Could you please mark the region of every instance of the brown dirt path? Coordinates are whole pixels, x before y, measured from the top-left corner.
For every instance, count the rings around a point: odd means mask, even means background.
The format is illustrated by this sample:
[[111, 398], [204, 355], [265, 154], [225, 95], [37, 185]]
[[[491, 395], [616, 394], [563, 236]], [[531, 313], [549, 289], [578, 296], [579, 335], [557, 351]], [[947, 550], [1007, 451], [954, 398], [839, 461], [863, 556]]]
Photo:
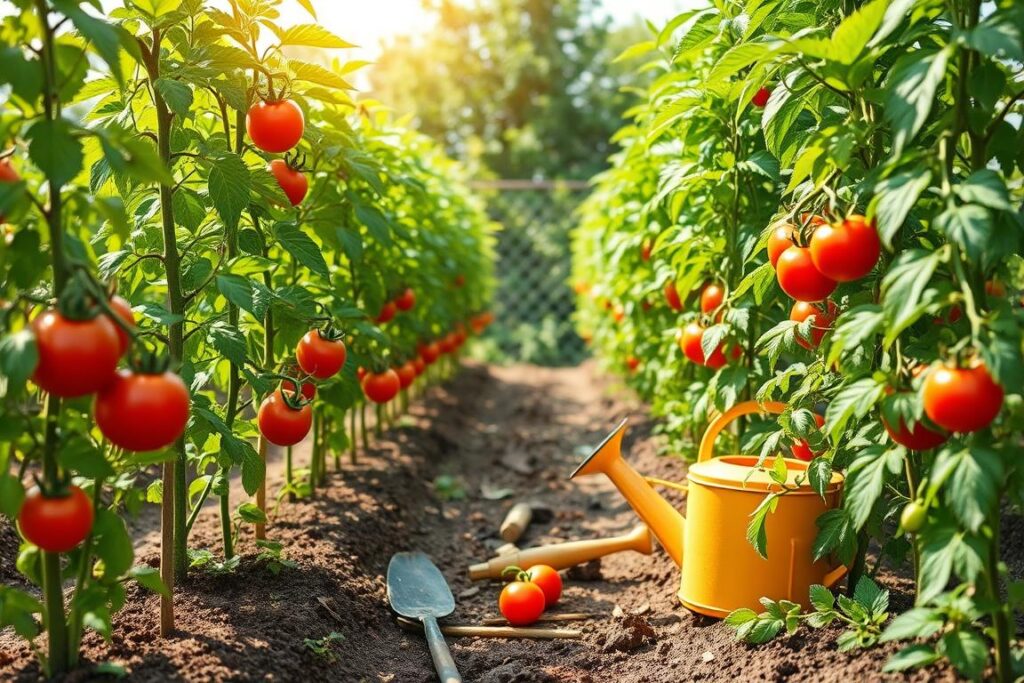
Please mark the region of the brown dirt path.
[[[434, 390], [355, 467], [347, 462], [319, 498], [281, 506], [269, 527], [270, 538], [284, 542], [288, 558], [299, 564], [276, 577], [255, 562], [251, 541], [242, 540], [243, 564], [234, 574], [219, 576], [195, 572], [182, 587], [177, 600], [180, 634], [167, 642], [157, 639], [155, 596], [130, 588], [128, 606], [115, 617], [114, 640], [109, 646], [93, 633], [85, 641], [88, 661], [120, 663], [136, 681], [280, 681], [323, 680], [410, 683], [436, 681], [423, 639], [398, 629], [385, 603], [384, 572], [395, 551], [420, 548], [432, 555], [445, 574], [459, 603], [452, 621], [473, 622], [495, 614], [499, 585], [469, 582], [466, 566], [489, 558], [500, 543], [496, 529], [515, 500], [541, 500], [555, 511], [552, 521], [531, 526], [520, 546], [622, 533], [637, 519], [609, 482], [598, 476], [572, 483], [566, 479], [580, 456], [624, 415], [632, 418], [624, 449], [629, 459], [644, 474], [680, 480], [686, 471], [682, 460], [657, 456], [657, 442], [641, 407], [596, 377], [592, 366], [554, 370], [527, 366], [500, 368], [469, 365], [448, 387]], [[894, 646], [853, 654], [836, 653], [834, 629], [820, 633], [804, 631], [757, 649], [738, 644], [720, 622], [687, 613], [676, 601], [677, 569], [659, 549], [651, 557], [628, 553], [604, 559], [597, 580], [569, 580], [559, 610], [600, 615], [584, 625], [584, 639], [564, 641], [449, 640], [453, 654], [466, 681], [505, 683], [540, 681], [800, 681], [881, 680], [878, 672]], [[36, 679], [38, 673], [26, 647], [6, 631], [0, 634], [0, 681]], [[441, 473], [459, 477], [468, 497], [459, 501], [440, 501], [431, 482]], [[11, 529], [0, 524], [0, 578], [11, 578], [17, 543]], [[218, 521], [208, 513], [197, 524], [191, 547], [218, 548]], [[333, 633], [344, 636], [327, 655], [315, 655], [303, 642]], [[907, 606], [906, 581], [884, 576], [896, 606]], [[141, 541], [138, 560], [156, 564], [157, 548], [152, 533]], [[515, 495], [502, 501], [487, 500], [483, 493], [505, 488]], [[68, 678], [75, 681], [96, 678], [87, 669]], [[272, 492], [280, 485], [280, 469], [271, 475]], [[333, 615], [317, 598], [333, 599]], [[932, 672], [930, 680], [950, 678], [948, 672]]]

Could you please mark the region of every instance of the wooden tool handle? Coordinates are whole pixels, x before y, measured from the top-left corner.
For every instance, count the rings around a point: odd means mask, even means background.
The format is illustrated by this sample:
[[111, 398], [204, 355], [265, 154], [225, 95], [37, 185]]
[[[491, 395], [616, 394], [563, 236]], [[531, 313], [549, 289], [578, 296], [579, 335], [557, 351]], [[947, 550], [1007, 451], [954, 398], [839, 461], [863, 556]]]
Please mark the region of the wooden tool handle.
[[653, 542], [651, 534], [646, 525], [640, 524], [628, 534], [609, 538], [570, 542], [532, 548], [494, 558], [485, 563], [473, 565], [468, 569], [471, 580], [494, 579], [500, 578], [505, 568], [515, 566], [525, 569], [538, 564], [545, 564], [557, 569], [563, 569], [587, 562], [613, 553], [629, 550], [650, 554], [653, 550]]
[[532, 516], [532, 509], [530, 505], [526, 503], [518, 503], [511, 508], [507, 514], [500, 528], [500, 534], [503, 540], [509, 543], [514, 543], [520, 538], [530, 523]]
[[458, 671], [437, 621], [434, 617], [424, 617], [422, 620], [430, 652], [439, 678], [442, 683], [462, 683], [462, 678]]
[[[545, 628], [525, 628], [506, 626], [447, 625], [440, 627], [443, 635], [449, 637], [474, 637], [544, 639], [577, 639], [582, 637], [582, 631], [571, 629]], [[400, 618], [399, 623], [402, 628], [411, 631], [420, 631], [419, 625], [415, 622]]]

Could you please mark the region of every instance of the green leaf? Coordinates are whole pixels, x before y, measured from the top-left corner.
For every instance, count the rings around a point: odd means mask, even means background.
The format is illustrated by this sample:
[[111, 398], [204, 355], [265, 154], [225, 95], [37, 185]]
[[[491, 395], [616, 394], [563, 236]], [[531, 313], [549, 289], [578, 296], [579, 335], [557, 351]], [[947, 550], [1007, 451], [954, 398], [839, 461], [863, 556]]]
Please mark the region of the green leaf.
[[886, 332], [883, 344], [890, 346], [900, 333], [916, 321], [923, 313], [922, 296], [942, 258], [941, 252], [918, 249], [910, 249], [898, 255], [883, 280], [882, 285], [883, 307], [887, 320]]
[[902, 226], [922, 193], [929, 185], [933, 174], [925, 165], [893, 175], [878, 183], [870, 212], [876, 217], [879, 234], [886, 247], [891, 247], [893, 238]]
[[350, 83], [336, 73], [316, 64], [290, 60], [289, 66], [293, 73], [294, 80], [310, 82], [330, 88], [340, 90], [353, 90], [354, 88]]
[[872, 37], [881, 24], [890, 0], [872, 0], [844, 18], [834, 31], [831, 39], [830, 54], [832, 59], [846, 65], [851, 65], [858, 59]]
[[257, 506], [251, 503], [242, 503], [237, 509], [238, 516], [245, 522], [251, 524], [265, 523], [267, 520], [265, 513]]
[[841, 508], [827, 511], [815, 521], [819, 529], [812, 547], [813, 557], [816, 562], [834, 551], [842, 562], [847, 563], [853, 558], [857, 545], [857, 533], [847, 510]]
[[1002, 176], [994, 171], [986, 169], [974, 172], [961, 183], [954, 186], [953, 190], [962, 201], [969, 204], [973, 203], [993, 209], [1004, 211], [1013, 211], [1014, 207], [1010, 201], [1008, 188]]
[[275, 232], [277, 239], [283, 248], [291, 254], [301, 264], [325, 278], [330, 279], [329, 270], [320, 247], [296, 225], [291, 223], [280, 223], [275, 226]]
[[116, 473], [111, 465], [105, 458], [103, 449], [99, 447], [90, 439], [80, 434], [71, 436], [63, 445], [59, 453], [59, 461], [62, 467], [66, 470], [74, 472], [90, 479], [113, 477]]
[[755, 620], [757, 617], [757, 613], [748, 608], [743, 608], [732, 611], [725, 619], [724, 622], [727, 625], [735, 628], [745, 623]]
[[15, 520], [20, 510], [25, 494], [24, 487], [17, 478], [10, 474], [5, 472], [0, 472], [0, 514], [5, 515], [12, 520]]
[[95, 538], [94, 549], [95, 555], [103, 560], [104, 572], [103, 577], [109, 580], [117, 580], [131, 569], [134, 558], [133, 544], [123, 521], [116, 513], [102, 507], [97, 513], [93, 529], [93, 534]]
[[774, 511], [777, 504], [778, 498], [776, 494], [768, 494], [764, 498], [751, 514], [746, 533], [747, 540], [763, 559], [767, 559], [767, 542], [766, 525], [767, 515]]
[[163, 98], [168, 107], [172, 112], [180, 117], [184, 117], [188, 115], [193, 102], [193, 94], [191, 88], [186, 84], [172, 79], [164, 78], [158, 78], [154, 83], [157, 90]]
[[844, 506], [848, 511], [855, 528], [859, 530], [864, 526], [875, 504], [881, 496], [886, 479], [886, 473], [900, 472], [904, 455], [898, 450], [883, 452], [881, 447], [871, 447], [864, 455], [853, 462], [848, 471], [844, 491]]
[[253, 299], [253, 295], [251, 282], [247, 278], [234, 274], [220, 274], [215, 278], [218, 291], [231, 303], [241, 309], [256, 315]]
[[71, 126], [62, 119], [54, 120], [40, 119], [30, 127], [26, 133], [26, 137], [29, 141], [29, 156], [35, 164], [57, 187], [61, 187], [74, 179], [83, 168], [84, 155], [82, 146], [78, 138], [73, 135]]
[[213, 347], [234, 364], [239, 366], [246, 365], [246, 341], [241, 331], [236, 327], [231, 325], [225, 321], [214, 321], [208, 329], [208, 340]]
[[971, 48], [983, 54], [998, 60], [1013, 60], [1019, 62], [1024, 61], [1024, 48], [1022, 44], [1024, 40], [1019, 25], [1015, 25], [1013, 20], [1009, 20], [1005, 13], [996, 12], [986, 18], [966, 34], [965, 41]]
[[917, 644], [903, 649], [888, 660], [883, 668], [883, 672], [890, 673], [904, 671], [908, 669], [928, 666], [938, 661], [940, 656], [931, 645]]
[[944, 78], [950, 51], [948, 47], [935, 53], [924, 50], [914, 51], [898, 60], [892, 70], [887, 86], [888, 100], [883, 114], [894, 130], [892, 157], [897, 157], [902, 153], [904, 146], [914, 138], [926, 121], [934, 103], [937, 88]]
[[56, 9], [69, 18], [84, 38], [91, 43], [96, 51], [107, 65], [118, 82], [122, 84], [123, 78], [120, 59], [120, 51], [122, 40], [122, 29], [90, 15], [80, 9], [77, 2], [73, 2], [69, 0], [56, 0], [52, 3]]
[[918, 604], [925, 604], [945, 591], [951, 577], [960, 539], [957, 529], [950, 525], [934, 525], [926, 527], [919, 535], [921, 544], [921, 558], [919, 578]]
[[241, 461], [242, 479], [243, 487], [247, 494], [254, 495], [264, 480], [265, 479], [266, 469], [265, 463], [253, 447], [247, 442], [243, 441], [241, 451], [242, 460]]
[[237, 155], [230, 153], [224, 153], [212, 159], [208, 182], [209, 194], [215, 208], [227, 226], [236, 227], [243, 210], [247, 207], [250, 198], [251, 184], [250, 172], [243, 160]]
[[39, 360], [38, 350], [34, 335], [30, 329], [24, 329], [0, 339], [0, 376], [6, 377], [9, 382], [15, 385], [22, 385], [34, 372]]
[[874, 612], [873, 607], [878, 603], [880, 596], [887, 592], [882, 590], [870, 577], [863, 575], [858, 581], [855, 587], [853, 599], [870, 612]]
[[786, 136], [804, 108], [803, 100], [792, 93], [786, 85], [780, 84], [772, 92], [762, 114], [762, 128], [766, 147], [777, 158], [783, 158], [783, 144]]
[[835, 602], [835, 599], [831, 591], [822, 585], [816, 584], [810, 587], [809, 592], [810, 602], [815, 609], [822, 612], [826, 612], [832, 610]]
[[270, 24], [276, 34], [281, 45], [292, 45], [325, 48], [348, 48], [357, 46], [344, 40], [317, 24], [306, 24], [293, 26], [286, 29], [282, 29]]
[[827, 489], [831, 481], [833, 470], [831, 461], [825, 458], [819, 457], [813, 459], [808, 467], [808, 479], [812, 489], [824, 498]]
[[968, 626], [962, 626], [942, 636], [942, 641], [945, 648], [945, 652], [951, 664], [961, 673], [973, 680], [981, 680], [981, 676], [988, 663], [988, 646], [980, 634]]
[[825, 423], [822, 429], [830, 437], [833, 442], [840, 442], [845, 428], [850, 419], [854, 417], [862, 418], [878, 403], [885, 394], [886, 386], [885, 382], [873, 377], [869, 377], [856, 380], [841, 387], [832, 401], [826, 409]]
[[922, 639], [927, 638], [940, 630], [945, 623], [941, 613], [931, 608], [913, 608], [895, 617], [879, 638], [881, 642], [886, 642], [896, 640]]
[[998, 491], [1003, 475], [1003, 464], [998, 453], [982, 446], [974, 446], [969, 449], [954, 453], [947, 450], [941, 452], [935, 464], [935, 470], [945, 466], [938, 461], [949, 458], [955, 459], [958, 463], [945, 485], [945, 499], [948, 506], [968, 530], [977, 531], [992, 512], [998, 499]]
[[132, 578], [142, 586], [152, 592], [170, 598], [170, 592], [162, 581], [158, 570], [147, 565], [137, 565], [130, 570], [129, 575]]
[[950, 241], [959, 245], [973, 261], [979, 259], [991, 240], [994, 227], [988, 210], [981, 206], [970, 204], [957, 206], [951, 204], [945, 211], [935, 218], [933, 224], [935, 228], [945, 233]]

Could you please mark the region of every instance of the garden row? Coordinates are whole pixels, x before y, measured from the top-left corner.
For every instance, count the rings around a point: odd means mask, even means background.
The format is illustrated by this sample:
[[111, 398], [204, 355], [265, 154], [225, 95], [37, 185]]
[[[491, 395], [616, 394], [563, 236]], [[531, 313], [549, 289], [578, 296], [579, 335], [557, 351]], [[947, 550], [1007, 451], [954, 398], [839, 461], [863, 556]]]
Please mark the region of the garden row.
[[[0, 25], [0, 467], [0, 513], [16, 523], [25, 538], [16, 567], [43, 595], [0, 584], [0, 623], [32, 642], [46, 629], [46, 648], [35, 648], [48, 675], [74, 667], [85, 628], [110, 636], [113, 615], [124, 602], [130, 579], [161, 594], [161, 634], [174, 629], [173, 590], [191, 567], [215, 560], [223, 569], [237, 564], [240, 531], [251, 524], [262, 552], [280, 555], [283, 548], [266, 539], [265, 459], [270, 445], [289, 447], [288, 479], [279, 496], [314, 495], [324, 476], [328, 453], [357, 452], [356, 434], [367, 440], [366, 406], [376, 405], [378, 425], [407, 399], [410, 386], [450, 373], [463, 342], [490, 322], [492, 228], [453, 164], [426, 138], [391, 123], [386, 113], [352, 101], [346, 76], [361, 64], [334, 61], [330, 68], [295, 56], [351, 46], [317, 24], [314, 7], [303, 1], [311, 23], [280, 27], [276, 2], [231, 2], [226, 11], [203, 0], [141, 0], [99, 15], [99, 3], [70, 0], [23, 0]], [[148, 503], [162, 506], [161, 570], [136, 565], [125, 521]], [[220, 549], [189, 548], [188, 538], [199, 512], [210, 497], [219, 499], [223, 541]], [[289, 448], [313, 434], [309, 476], [292, 471]], [[253, 501], [232, 501], [230, 481], [236, 474]]]
[[[946, 659], [966, 677], [1011, 680], [1021, 674], [1013, 627], [1024, 603], [1024, 584], [1010, 576], [1000, 556], [1000, 511], [1023, 498], [1024, 472], [1020, 466], [1024, 262], [1021, 257], [1024, 144], [1021, 116], [1024, 93], [1024, 6], [1007, 0], [1000, 2], [918, 0], [806, 3], [749, 1], [683, 13], [627, 56], [648, 55], [649, 85], [615, 139], [621, 145], [586, 205], [574, 241], [574, 283], [579, 299], [578, 328], [607, 365], [623, 373], [660, 416], [673, 453], [690, 453], [710, 414], [747, 399], [786, 401], [789, 409], [777, 420], [753, 419], [741, 429], [731, 452], [762, 453], [761, 465], [786, 482], [785, 452], [808, 462], [807, 482], [822, 494], [834, 470], [846, 476], [842, 505], [819, 518], [814, 557], [835, 556], [850, 567], [850, 593], [865, 574], [869, 545], [879, 549], [874, 566], [913, 567], [917, 605], [886, 624], [884, 603], [871, 613], [848, 601], [846, 617], [859, 626], [839, 647], [869, 646], [881, 640], [911, 641], [886, 667], [897, 671]], [[741, 609], [728, 620], [747, 641], [763, 642], [806, 621], [794, 603], [767, 601], [765, 613]], [[783, 489], [752, 514], [747, 538], [764, 555], [764, 526]]]

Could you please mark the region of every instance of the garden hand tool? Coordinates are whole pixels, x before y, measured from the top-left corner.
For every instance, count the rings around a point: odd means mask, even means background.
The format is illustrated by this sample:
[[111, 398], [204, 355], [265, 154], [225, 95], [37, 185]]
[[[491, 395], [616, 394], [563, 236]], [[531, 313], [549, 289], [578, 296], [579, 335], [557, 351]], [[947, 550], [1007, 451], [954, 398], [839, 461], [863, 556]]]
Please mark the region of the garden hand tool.
[[[776, 509], [766, 517], [767, 558], [761, 556], [745, 537], [751, 513], [770, 495], [783, 489], [758, 466], [758, 455], [728, 455], [712, 459], [715, 438], [730, 422], [741, 416], [756, 413], [782, 413], [787, 406], [776, 401], [763, 404], [748, 400], [713, 418], [699, 446], [698, 462], [689, 467], [685, 487], [688, 493], [686, 519], [652, 488], [649, 482], [622, 459], [621, 444], [627, 420], [623, 420], [570, 477], [601, 473], [607, 475], [683, 571], [678, 595], [685, 607], [709, 616], [723, 617], [738, 607], [759, 608], [759, 598], [786, 599], [808, 606], [808, 588], [813, 584], [834, 585], [848, 572], [845, 566], [830, 567], [824, 560], [813, 561], [812, 545], [817, 533], [816, 518], [837, 505], [844, 477], [834, 472], [822, 498], [807, 484], [807, 462], [786, 458], [787, 492], [776, 500]], [[696, 560], [683, 562], [684, 548]]]
[[527, 503], [518, 503], [511, 508], [505, 518], [500, 527], [500, 534], [502, 539], [509, 543], [514, 543], [520, 538], [530, 523], [532, 516], [532, 507]]
[[436, 670], [442, 683], [461, 683], [462, 679], [445, 641], [437, 620], [454, 612], [455, 600], [443, 575], [426, 554], [419, 552], [401, 552], [393, 555], [389, 564], [387, 576], [388, 599], [393, 610], [401, 616], [421, 621]]
[[469, 570], [471, 580], [494, 579], [502, 579], [502, 573], [509, 565], [525, 569], [541, 564], [549, 565], [555, 569], [564, 569], [615, 553], [630, 550], [649, 555], [653, 550], [653, 539], [649, 530], [645, 524], [640, 524], [624, 535], [600, 539], [577, 541], [540, 546], [498, 556], [484, 563], [472, 565]]

